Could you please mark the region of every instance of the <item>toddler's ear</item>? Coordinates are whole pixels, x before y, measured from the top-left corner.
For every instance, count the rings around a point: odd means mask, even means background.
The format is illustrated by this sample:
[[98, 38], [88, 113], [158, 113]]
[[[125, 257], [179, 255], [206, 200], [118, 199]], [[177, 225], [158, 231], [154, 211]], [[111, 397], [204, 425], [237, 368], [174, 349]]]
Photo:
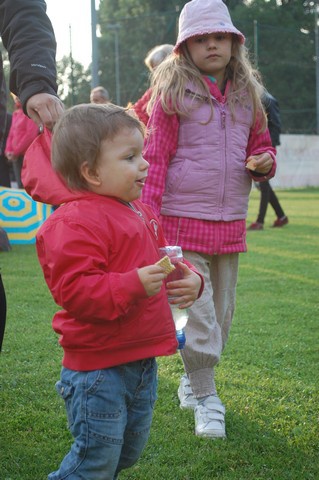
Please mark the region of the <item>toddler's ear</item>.
[[88, 184], [92, 186], [97, 187], [101, 185], [101, 181], [97, 172], [97, 171], [92, 169], [88, 164], [88, 162], [84, 162], [81, 166], [80, 168], [81, 174]]

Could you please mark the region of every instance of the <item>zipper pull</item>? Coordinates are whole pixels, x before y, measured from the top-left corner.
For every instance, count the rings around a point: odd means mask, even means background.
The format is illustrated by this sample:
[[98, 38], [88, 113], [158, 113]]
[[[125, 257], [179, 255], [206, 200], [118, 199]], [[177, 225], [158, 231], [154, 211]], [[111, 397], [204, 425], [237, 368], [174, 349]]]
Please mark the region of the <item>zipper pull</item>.
[[221, 115], [221, 125], [222, 129], [225, 129], [226, 118], [226, 114], [224, 110], [222, 110]]

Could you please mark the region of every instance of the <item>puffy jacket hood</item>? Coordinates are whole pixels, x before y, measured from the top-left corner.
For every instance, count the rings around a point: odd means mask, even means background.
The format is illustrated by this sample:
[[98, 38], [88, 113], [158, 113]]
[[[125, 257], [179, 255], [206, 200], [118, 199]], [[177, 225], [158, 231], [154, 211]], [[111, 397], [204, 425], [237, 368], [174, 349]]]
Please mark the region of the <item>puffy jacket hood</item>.
[[45, 129], [43, 133], [36, 138], [25, 153], [22, 172], [22, 181], [25, 189], [30, 196], [36, 201], [53, 205], [57, 205], [90, 195], [90, 192], [83, 192], [71, 191], [60, 176], [54, 171], [51, 165], [51, 143], [52, 135], [50, 131]]

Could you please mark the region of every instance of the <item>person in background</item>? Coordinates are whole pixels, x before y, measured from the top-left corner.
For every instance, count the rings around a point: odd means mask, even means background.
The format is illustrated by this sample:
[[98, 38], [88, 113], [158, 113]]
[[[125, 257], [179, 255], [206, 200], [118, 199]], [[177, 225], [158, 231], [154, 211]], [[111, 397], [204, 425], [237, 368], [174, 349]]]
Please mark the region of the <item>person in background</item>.
[[[273, 224], [273, 227], [282, 227], [288, 223], [288, 218], [285, 214], [277, 197], [271, 186], [269, 180], [258, 184], [257, 186], [260, 190], [261, 195], [258, 216], [256, 222], [251, 223], [247, 230], [263, 230], [265, 217], [267, 211], [268, 203], [271, 205], [277, 217]], [[268, 127], [273, 146], [277, 147], [280, 143], [281, 123], [279, 105], [277, 99], [268, 92], [266, 90], [263, 98], [263, 102], [267, 116]]]
[[[121, 470], [128, 468], [138, 460], [148, 439], [156, 394], [157, 374], [156, 357], [176, 354], [177, 343], [174, 324], [163, 281], [166, 277], [165, 270], [155, 263], [160, 259], [159, 248], [166, 245], [161, 226], [150, 208], [142, 204], [139, 199], [146, 180], [149, 165], [142, 155], [144, 132], [144, 125], [125, 109], [112, 104], [105, 105], [83, 104], [67, 110], [55, 127], [52, 142], [52, 165], [58, 176], [51, 169], [50, 160], [38, 154], [34, 160], [29, 151], [32, 168], [39, 172], [41, 180], [31, 187], [25, 182], [27, 191], [47, 204], [55, 191], [55, 202], [62, 205], [45, 222], [37, 232], [36, 248], [45, 279], [56, 303], [63, 308], [54, 315], [53, 328], [58, 333], [64, 351], [63, 366], [57, 390], [65, 402], [74, 443], [57, 471], [50, 474], [49, 480], [68, 478], [114, 480]], [[184, 279], [168, 283], [168, 292], [178, 297], [178, 303], [183, 309], [191, 306], [200, 293], [202, 280], [189, 264], [182, 264]]]
[[[142, 196], [142, 201], [150, 206], [159, 215], [168, 243], [182, 246], [185, 258], [204, 276], [205, 284], [202, 296], [189, 310], [189, 319], [185, 329], [187, 343], [181, 352], [185, 371], [178, 390], [181, 408], [194, 408], [196, 435], [211, 438], [226, 438], [225, 408], [219, 396], [215, 382], [215, 370], [227, 340], [234, 315], [239, 254], [246, 251], [246, 219], [252, 180], [263, 181], [272, 177], [276, 169], [275, 150], [272, 146], [261, 98], [263, 90], [258, 72], [254, 70], [249, 60], [249, 53], [244, 45], [245, 37], [233, 24], [226, 6], [222, 0], [194, 0], [185, 4], [179, 18], [179, 32], [173, 55], [155, 69], [151, 85], [152, 95], [148, 107], [150, 118], [148, 124], [149, 134], [145, 142], [144, 156], [150, 165], [148, 178]], [[246, 166], [251, 158], [256, 169], [252, 172]]]
[[[153, 72], [155, 68], [167, 58], [173, 51], [174, 45], [168, 44], [164, 44], [153, 47], [148, 53], [144, 61], [150, 72]], [[139, 119], [146, 125], [147, 125], [149, 118], [147, 111], [147, 105], [149, 100], [151, 96], [151, 88], [149, 88], [137, 102], [132, 106]]]
[[[0, 0], [0, 33], [3, 44], [9, 55], [10, 65], [10, 90], [19, 97], [24, 111], [41, 129], [45, 126], [51, 129], [64, 110], [63, 104], [57, 95], [56, 70], [55, 56], [56, 52], [56, 42], [51, 22], [46, 13], [46, 4], [44, 0]], [[6, 122], [6, 113], [7, 93], [3, 69], [2, 57], [0, 54], [0, 151], [2, 151]], [[0, 276], [0, 352], [2, 344], [6, 317], [6, 296], [1, 274]]]
[[12, 94], [15, 104], [15, 109], [12, 115], [12, 120], [10, 129], [6, 144], [5, 155], [9, 162], [11, 163], [18, 188], [22, 189], [23, 187], [21, 177], [21, 173], [23, 162], [23, 157], [27, 149], [39, 133], [39, 126], [23, 112], [21, 103], [18, 97]]
[[106, 104], [110, 102], [110, 97], [108, 91], [102, 86], [97, 86], [91, 90], [90, 97], [90, 102], [96, 104]]
[[5, 150], [6, 144], [10, 129], [12, 120], [12, 114], [7, 112], [6, 117], [6, 121], [5, 130], [2, 143], [2, 150], [0, 150], [0, 186], [1, 186], [9, 188], [11, 187], [11, 169], [7, 159], [5, 155]]

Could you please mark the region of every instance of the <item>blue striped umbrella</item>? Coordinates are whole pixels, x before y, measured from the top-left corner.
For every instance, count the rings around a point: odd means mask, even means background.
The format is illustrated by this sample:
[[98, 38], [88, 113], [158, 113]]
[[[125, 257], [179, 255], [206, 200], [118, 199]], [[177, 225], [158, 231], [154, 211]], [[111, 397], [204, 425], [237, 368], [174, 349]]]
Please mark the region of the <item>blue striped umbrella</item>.
[[19, 189], [0, 187], [0, 225], [7, 233], [11, 244], [30, 244], [35, 243], [35, 236], [40, 226], [53, 211], [52, 206], [40, 203], [33, 200], [23, 189]]

